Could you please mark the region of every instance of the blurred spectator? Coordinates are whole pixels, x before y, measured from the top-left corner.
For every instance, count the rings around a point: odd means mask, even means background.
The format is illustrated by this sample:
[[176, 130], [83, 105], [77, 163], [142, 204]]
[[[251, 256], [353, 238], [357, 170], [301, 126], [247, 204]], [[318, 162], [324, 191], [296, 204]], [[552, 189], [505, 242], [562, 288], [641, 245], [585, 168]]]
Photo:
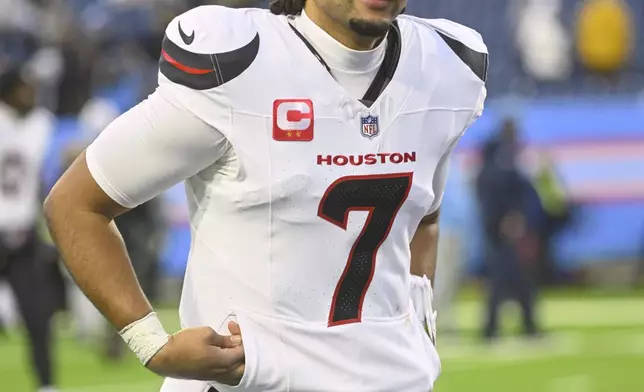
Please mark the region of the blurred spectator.
[[640, 287], [644, 287], [644, 235], [643, 237], [642, 246], [642, 250], [639, 258], [637, 268], [636, 285], [639, 285]]
[[0, 7], [3, 11], [0, 15], [0, 27], [8, 31], [10, 30], [28, 33], [36, 31], [42, 16], [38, 1], [34, 0], [0, 0]]
[[577, 30], [577, 46], [581, 62], [590, 70], [603, 73], [614, 73], [623, 69], [632, 55], [634, 39], [633, 21], [629, 6], [622, 0], [589, 0], [584, 2], [579, 15]]
[[38, 30], [41, 15], [40, 10], [35, 1], [25, 0], [0, 0], [0, 35], [2, 38], [0, 41], [0, 71], [4, 68], [11, 67], [28, 59], [35, 50], [38, 44], [36, 36], [34, 32]]
[[71, 25], [74, 27], [68, 27], [66, 33], [58, 44], [58, 48], [63, 65], [64, 65], [57, 85], [56, 99], [57, 103], [56, 114], [60, 116], [71, 115], [77, 115], [91, 95], [91, 83], [92, 71], [94, 63], [90, 59], [96, 59], [98, 48], [94, 47], [91, 42], [77, 26]]
[[40, 186], [41, 166], [50, 141], [53, 123], [51, 114], [44, 109], [35, 107], [35, 89], [26, 80], [19, 70], [12, 70], [0, 75], [0, 162], [0, 277], [7, 279], [13, 291], [31, 343], [31, 359], [42, 391], [51, 391], [53, 386], [50, 321], [56, 306], [50, 278], [50, 269], [43, 259], [50, 259], [51, 253], [43, 252], [46, 248], [38, 235], [38, 218], [40, 214]]
[[556, 283], [557, 278], [556, 273], [556, 263], [553, 250], [554, 246], [554, 237], [569, 225], [571, 219], [572, 209], [563, 184], [552, 161], [547, 155], [542, 155], [540, 165], [533, 182], [541, 203], [542, 217], [538, 225], [539, 277], [541, 283], [550, 284]]
[[517, 29], [517, 47], [520, 53], [524, 69], [528, 74], [538, 80], [545, 81], [556, 81], [568, 78], [572, 70], [572, 63], [570, 51], [570, 39], [560, 20], [561, 0], [525, 0], [525, 4], [519, 13]]
[[529, 336], [535, 336], [538, 331], [535, 319], [534, 309], [536, 297], [536, 288], [522, 258], [522, 242], [529, 236], [528, 205], [530, 196], [533, 190], [529, 182], [523, 175], [517, 165], [517, 132], [515, 123], [511, 120], [506, 120], [499, 136], [490, 139], [484, 149], [482, 169], [477, 179], [476, 188], [480, 206], [486, 244], [486, 263], [488, 278], [488, 301], [487, 320], [483, 333], [484, 338], [491, 339], [498, 335], [498, 317], [501, 304], [507, 298], [519, 301], [523, 315], [524, 333]]

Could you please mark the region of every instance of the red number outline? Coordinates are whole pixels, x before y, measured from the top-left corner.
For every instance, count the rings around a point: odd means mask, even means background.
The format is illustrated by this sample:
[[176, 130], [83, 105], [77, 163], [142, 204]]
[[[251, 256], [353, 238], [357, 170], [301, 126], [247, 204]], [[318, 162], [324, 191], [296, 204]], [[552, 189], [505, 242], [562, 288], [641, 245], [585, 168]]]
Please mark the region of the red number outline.
[[[359, 175], [342, 177], [335, 181], [328, 187], [320, 201], [318, 209], [318, 216], [332, 224], [346, 230], [348, 222], [349, 213], [353, 211], [366, 211], [369, 213], [364, 225], [360, 233], [356, 238], [349, 253], [343, 272], [336, 286], [332, 300], [329, 314], [328, 327], [362, 322], [362, 310], [365, 297], [374, 275], [376, 267], [376, 260], [378, 251], [381, 245], [387, 239], [399, 210], [407, 199], [413, 182], [413, 172], [406, 173], [383, 174], [373, 175]], [[350, 268], [356, 247], [370, 227], [371, 219], [377, 206], [355, 206], [345, 209], [342, 221], [339, 221], [324, 213], [323, 208], [329, 196], [338, 185], [348, 181], [373, 180], [386, 179], [388, 178], [408, 178], [408, 183], [403, 197], [399, 200], [389, 220], [387, 229], [374, 248], [371, 261], [371, 270], [366, 284], [360, 295], [357, 317], [338, 321], [334, 321], [334, 317], [339, 291]]]

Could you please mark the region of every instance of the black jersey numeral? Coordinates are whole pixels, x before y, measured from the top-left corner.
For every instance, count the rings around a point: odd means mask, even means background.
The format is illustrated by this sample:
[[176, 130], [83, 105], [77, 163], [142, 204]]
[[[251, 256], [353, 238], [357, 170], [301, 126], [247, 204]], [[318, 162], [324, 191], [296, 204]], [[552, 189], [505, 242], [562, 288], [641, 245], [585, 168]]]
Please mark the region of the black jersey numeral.
[[26, 171], [25, 163], [22, 156], [18, 153], [14, 152], [7, 152], [0, 160], [0, 193], [6, 197], [18, 197], [20, 193], [21, 187]]
[[398, 212], [408, 196], [412, 183], [413, 173], [400, 173], [381, 175], [353, 176], [342, 177], [329, 186], [319, 205], [318, 216], [346, 231], [349, 213], [353, 211], [368, 211], [368, 217], [362, 230], [356, 239], [349, 254], [345, 268], [337, 284], [331, 304], [328, 325], [332, 326], [360, 322], [362, 315], [362, 308], [365, 296], [374, 275], [377, 251], [388, 235]]

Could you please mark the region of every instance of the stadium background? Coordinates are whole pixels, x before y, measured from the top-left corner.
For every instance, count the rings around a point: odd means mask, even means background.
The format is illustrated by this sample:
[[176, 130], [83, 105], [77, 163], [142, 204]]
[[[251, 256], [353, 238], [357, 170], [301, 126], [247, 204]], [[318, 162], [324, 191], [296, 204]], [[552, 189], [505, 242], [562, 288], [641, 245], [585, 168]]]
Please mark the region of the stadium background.
[[[593, 1], [569, 0], [409, 0], [408, 12], [419, 16], [449, 18], [481, 32], [490, 50], [489, 97], [485, 115], [470, 129], [458, 147], [444, 209], [464, 212], [457, 229], [467, 234], [462, 246], [467, 255], [467, 280], [455, 305], [459, 329], [465, 334], [439, 340], [444, 372], [435, 390], [442, 392], [479, 390], [500, 391], [634, 392], [644, 390], [644, 289], [640, 288], [644, 245], [644, 40], [644, 0], [598, 2], [610, 5], [600, 10], [607, 14], [582, 21], [584, 8]], [[49, 80], [56, 71], [67, 87], [44, 97], [58, 102], [57, 128], [43, 172], [43, 181], [51, 187], [62, 170], [66, 150], [70, 145], [84, 146], [108, 121], [147, 95], [154, 85], [156, 57], [164, 23], [187, 6], [213, 2], [80, 0], [54, 1], [2, 0], [0, 22], [0, 52], [4, 63], [21, 63], [36, 69], [42, 80]], [[576, 211], [573, 223], [556, 239], [556, 272], [567, 284], [545, 289], [539, 310], [549, 336], [536, 343], [508, 337], [493, 345], [481, 344], [476, 337], [481, 323], [484, 287], [480, 283], [484, 255], [473, 192], [468, 183], [478, 168], [478, 150], [508, 116], [517, 120], [525, 148], [525, 168], [530, 174], [544, 155], [552, 159]], [[120, 363], [106, 363], [97, 350], [98, 342], [78, 341], [71, 321], [62, 316], [59, 324], [58, 373], [62, 391], [153, 391], [161, 381], [138, 366], [130, 356]], [[163, 316], [172, 328], [178, 328], [174, 306], [189, 247], [189, 230], [181, 185], [162, 195], [163, 215], [170, 224], [161, 256]], [[0, 392], [29, 391], [32, 384], [25, 356], [25, 344], [17, 328], [0, 339]], [[589, 53], [582, 50], [585, 40], [595, 40], [611, 36], [627, 55], [617, 49]], [[517, 327], [512, 306], [508, 308], [504, 329], [511, 332]], [[38, 25], [57, 38], [34, 32]], [[238, 1], [243, 6], [262, 2]], [[593, 72], [594, 66], [604, 69], [602, 73]]]

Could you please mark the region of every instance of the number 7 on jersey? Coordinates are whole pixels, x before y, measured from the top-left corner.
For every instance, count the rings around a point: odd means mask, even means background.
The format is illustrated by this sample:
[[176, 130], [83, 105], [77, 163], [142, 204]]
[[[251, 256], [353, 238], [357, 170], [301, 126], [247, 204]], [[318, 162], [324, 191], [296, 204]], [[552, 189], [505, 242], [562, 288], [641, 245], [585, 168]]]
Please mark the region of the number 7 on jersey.
[[345, 268], [336, 286], [331, 305], [328, 323], [329, 327], [339, 325], [360, 322], [362, 315], [362, 307], [366, 293], [373, 278], [378, 250], [389, 234], [396, 216], [408, 196], [412, 184], [413, 172], [392, 174], [342, 177], [331, 184], [320, 201], [318, 212], [319, 217], [345, 230], [347, 229], [349, 213], [353, 211], [367, 211], [368, 215], [364, 226], [353, 245], [349, 254]]

